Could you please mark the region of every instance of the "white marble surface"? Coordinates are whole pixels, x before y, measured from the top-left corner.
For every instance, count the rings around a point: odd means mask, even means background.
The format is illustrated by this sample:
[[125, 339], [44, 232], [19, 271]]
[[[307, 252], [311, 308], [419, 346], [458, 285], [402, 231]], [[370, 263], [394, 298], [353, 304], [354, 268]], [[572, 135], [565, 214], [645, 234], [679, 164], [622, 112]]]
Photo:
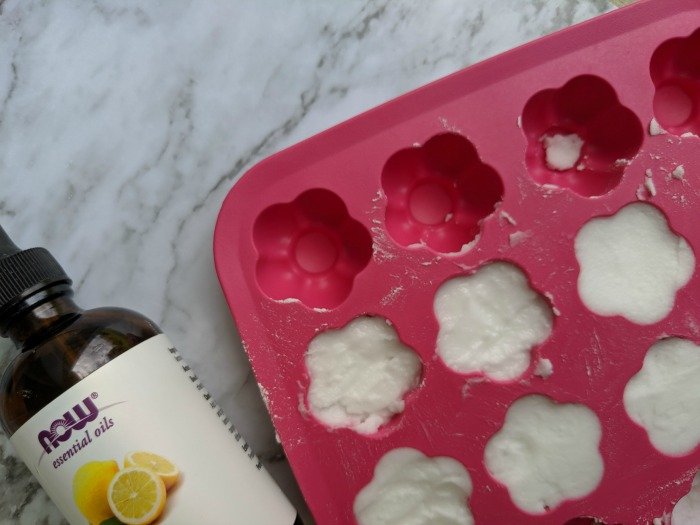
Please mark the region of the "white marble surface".
[[[278, 0], [62, 1], [0, 0], [0, 222], [21, 246], [42, 245], [50, 249], [74, 278], [79, 303], [88, 308], [103, 305], [127, 306], [149, 315], [168, 333], [261, 456], [297, 506], [304, 508], [268, 419], [214, 274], [211, 251], [212, 231], [219, 205], [239, 175], [261, 158], [374, 105], [479, 60], [610, 8], [607, 0], [438, 0], [431, 2], [375, 0], [344, 1]], [[5, 437], [0, 435], [0, 524], [59, 524], [62, 518], [14, 455]], [[1, 344], [0, 362], [5, 363], [11, 351]]]

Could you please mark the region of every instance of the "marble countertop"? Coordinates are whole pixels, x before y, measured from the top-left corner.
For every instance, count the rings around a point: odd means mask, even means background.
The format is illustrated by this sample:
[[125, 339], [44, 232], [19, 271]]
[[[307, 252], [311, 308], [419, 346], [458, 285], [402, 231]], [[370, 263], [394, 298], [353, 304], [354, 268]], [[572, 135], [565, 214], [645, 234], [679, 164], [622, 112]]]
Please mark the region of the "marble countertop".
[[[20, 246], [47, 246], [74, 279], [78, 302], [86, 308], [107, 305], [130, 307], [151, 317], [170, 336], [297, 506], [307, 512], [274, 433], [214, 273], [211, 244], [215, 219], [223, 198], [241, 174], [263, 157], [399, 94], [516, 45], [611, 9], [607, 0], [442, 0], [431, 2], [368, 0], [313, 2], [306, 0], [219, 1], [215, 0], [45, 2], [37, 0], [0, 0], [0, 222]], [[13, 452], [5, 436], [0, 436], [0, 524], [59, 524], [65, 522]], [[5, 341], [0, 342], [0, 364], [6, 364], [12, 353]]]

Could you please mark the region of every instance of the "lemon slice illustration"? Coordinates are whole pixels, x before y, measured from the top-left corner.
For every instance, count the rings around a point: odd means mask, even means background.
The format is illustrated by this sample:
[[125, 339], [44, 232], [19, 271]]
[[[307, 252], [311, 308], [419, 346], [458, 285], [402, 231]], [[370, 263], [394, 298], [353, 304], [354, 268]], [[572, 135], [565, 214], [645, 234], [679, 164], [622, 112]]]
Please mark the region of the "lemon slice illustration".
[[170, 461], [163, 457], [153, 453], [140, 451], [141, 452], [132, 452], [126, 455], [124, 462], [124, 467], [139, 467], [146, 468], [151, 470], [161, 477], [165, 485], [166, 489], [170, 489], [179, 479], [180, 473], [177, 467]]
[[117, 519], [127, 525], [147, 525], [156, 520], [162, 512], [166, 501], [166, 489], [164, 483], [160, 477], [150, 469], [139, 467], [130, 467], [122, 470], [116, 474], [109, 485], [107, 493], [109, 506]]

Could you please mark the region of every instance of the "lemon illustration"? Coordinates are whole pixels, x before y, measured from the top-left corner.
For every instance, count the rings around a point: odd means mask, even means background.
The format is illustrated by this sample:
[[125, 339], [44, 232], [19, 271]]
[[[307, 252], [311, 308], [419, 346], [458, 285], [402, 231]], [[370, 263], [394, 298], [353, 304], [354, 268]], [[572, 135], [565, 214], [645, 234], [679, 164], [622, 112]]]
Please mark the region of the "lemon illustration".
[[167, 490], [171, 488], [179, 479], [180, 473], [177, 467], [169, 460], [159, 455], [148, 452], [140, 451], [138, 452], [132, 452], [126, 455], [124, 462], [124, 467], [141, 467], [150, 469], [158, 475], [163, 481]]
[[118, 472], [113, 478], [107, 490], [107, 497], [111, 510], [118, 520], [127, 525], [146, 525], [155, 521], [163, 511], [166, 500], [166, 490], [163, 480], [150, 469], [139, 467], [128, 467]]
[[111, 481], [120, 468], [115, 460], [108, 461], [95, 461], [84, 464], [76, 472], [73, 479], [73, 493], [75, 504], [79, 510], [91, 524], [98, 524], [114, 515], [108, 503], [107, 491]]

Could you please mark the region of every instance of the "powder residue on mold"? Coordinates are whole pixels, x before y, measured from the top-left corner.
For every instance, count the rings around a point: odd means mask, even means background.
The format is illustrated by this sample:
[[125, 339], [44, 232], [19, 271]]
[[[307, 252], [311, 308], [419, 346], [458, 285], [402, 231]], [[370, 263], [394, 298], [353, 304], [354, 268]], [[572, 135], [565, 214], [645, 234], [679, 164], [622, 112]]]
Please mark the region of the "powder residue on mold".
[[448, 457], [428, 457], [419, 451], [411, 448], [399, 448], [386, 453], [377, 464], [371, 482], [361, 489], [354, 501], [353, 509], [358, 525], [473, 525], [474, 520], [467, 502], [472, 490], [471, 479], [467, 470], [460, 462]]
[[649, 134], [652, 136], [656, 136], [665, 134], [666, 132], [655, 118], [652, 118], [649, 125]]
[[384, 306], [386, 306], [396, 301], [396, 300], [404, 289], [400, 284], [399, 286], [394, 287], [381, 299], [380, 303]]
[[620, 315], [637, 324], [651, 324], [659, 321], [668, 315], [673, 307], [676, 293], [688, 282], [695, 269], [695, 256], [684, 238], [671, 231], [664, 215], [654, 206], [644, 203], [634, 203], [624, 207], [613, 216], [593, 218], [576, 235], [575, 250], [580, 269], [578, 281], [578, 292], [583, 302], [591, 311], [604, 316]]
[[687, 454], [700, 444], [700, 419], [697, 414], [700, 401], [700, 347], [688, 340], [676, 337], [659, 340], [648, 350], [641, 369], [628, 383], [624, 392], [624, 406], [630, 418], [645, 429], [652, 444], [664, 454], [675, 456]]
[[420, 359], [412, 349], [402, 343], [393, 327], [384, 318], [364, 316], [355, 319], [343, 328], [325, 331], [316, 336], [309, 345], [305, 360], [310, 379], [308, 398], [310, 412], [319, 420], [331, 428], [349, 428], [361, 434], [370, 434], [375, 432], [395, 415], [403, 411], [405, 394], [417, 386], [420, 377], [421, 365]]
[[547, 301], [538, 293], [532, 289], [525, 274], [514, 265], [502, 261], [483, 266], [471, 275], [452, 278], [444, 283], [438, 290], [435, 297], [434, 308], [439, 327], [436, 352], [449, 368], [460, 373], [472, 373], [481, 372], [495, 380], [508, 380], [516, 378], [526, 371], [530, 363], [530, 353], [532, 348], [541, 343], [550, 335], [553, 323], [553, 314]]
[[501, 219], [506, 222], [513, 226], [516, 226], [517, 224], [516, 220], [507, 212], [505, 210], [501, 210], [499, 215]]
[[280, 299], [274, 301], [281, 304], [301, 304], [301, 302], [299, 299], [290, 297], [291, 298]]
[[520, 509], [535, 514], [543, 514], [566, 500], [582, 498], [594, 490], [602, 478], [604, 466], [599, 447], [601, 436], [601, 426], [595, 413], [586, 406], [578, 404], [558, 404], [547, 397], [539, 395], [531, 395], [518, 399], [508, 410], [503, 427], [488, 442], [485, 451], [485, 465], [493, 477], [506, 486], [513, 501]]
[[393, 250], [394, 248], [391, 242], [386, 237], [385, 230], [379, 226], [372, 226], [371, 230], [373, 241], [372, 246], [374, 262], [381, 263], [392, 260], [396, 257], [396, 255]]
[[684, 178], [685, 174], [685, 169], [683, 165], [679, 165], [671, 172], [671, 176], [676, 179], [681, 180]]
[[647, 191], [644, 184], [640, 184], [635, 193], [637, 200], [642, 201], [646, 200], [647, 195]]
[[565, 171], [575, 167], [581, 155], [581, 152], [584, 142], [577, 134], [556, 134], [554, 135], [546, 135], [541, 138], [544, 145], [546, 163], [549, 168], [560, 171]]
[[[651, 175], [647, 175], [645, 179], [644, 185], [650, 196], [654, 197], [655, 195], [656, 197], [657, 192], [655, 184]], [[649, 169], [648, 172], [650, 172]]]
[[529, 231], [517, 231], [509, 234], [509, 244], [512, 248], [522, 243], [533, 234]]
[[545, 379], [551, 376], [553, 372], [553, 365], [550, 359], [544, 358], [540, 358], [538, 361], [536, 366], [534, 370], [534, 375]]
[[688, 494], [682, 497], [677, 503], [672, 511], [671, 522], [674, 525], [700, 525], [700, 471], [695, 476], [692, 482], [691, 488]]

